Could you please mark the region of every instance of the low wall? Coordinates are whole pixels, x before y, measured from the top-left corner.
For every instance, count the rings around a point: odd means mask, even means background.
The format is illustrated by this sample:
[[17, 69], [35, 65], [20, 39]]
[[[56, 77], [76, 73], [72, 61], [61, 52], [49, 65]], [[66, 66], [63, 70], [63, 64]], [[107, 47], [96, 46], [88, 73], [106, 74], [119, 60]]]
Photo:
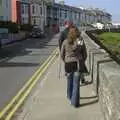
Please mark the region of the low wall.
[[26, 33], [25, 32], [22, 32], [14, 34], [9, 33], [11, 34], [6, 34], [6, 36], [1, 39], [1, 44], [4, 45], [18, 41], [22, 40], [26, 38]]
[[87, 46], [89, 52], [89, 56], [90, 66], [91, 79], [94, 85], [94, 89], [95, 89], [99, 96], [99, 100], [100, 100], [102, 106], [101, 106], [106, 119], [107, 120], [120, 120], [120, 66], [111, 58], [107, 52], [98, 45], [95, 43], [86, 35], [87, 39], [92, 42], [91, 43], [89, 46]]

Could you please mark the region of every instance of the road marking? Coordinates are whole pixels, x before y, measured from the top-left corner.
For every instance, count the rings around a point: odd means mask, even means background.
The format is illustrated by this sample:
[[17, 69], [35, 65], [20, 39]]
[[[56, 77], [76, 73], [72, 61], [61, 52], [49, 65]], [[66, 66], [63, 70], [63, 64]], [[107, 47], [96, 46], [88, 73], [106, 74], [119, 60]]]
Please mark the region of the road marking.
[[8, 115], [5, 120], [10, 120], [14, 114], [18, 109], [24, 101], [27, 96], [28, 96], [32, 89], [36, 84], [37, 82], [46, 70], [54, 59], [55, 59], [56, 55], [54, 55], [44, 68], [42, 70], [35, 80], [33, 82], [29, 87], [25, 93], [20, 99], [13, 109], [12, 109]]
[[51, 54], [48, 58], [42, 65], [35, 73], [28, 81], [18, 93], [11, 101], [0, 113], [0, 119], [7, 113], [14, 104], [15, 102], [19, 100], [19, 103], [17, 104], [16, 105], [12, 111], [8, 113], [11, 113], [9, 114], [8, 114], [7, 118], [4, 120], [10, 120], [10, 119], [18, 108], [19, 108], [22, 103], [28, 95], [36, 83], [48, 67], [52, 61], [53, 59], [54, 61], [53, 57], [54, 59], [58, 53], [58, 49], [57, 51], [58, 48], [57, 48], [53, 51], [52, 56]]

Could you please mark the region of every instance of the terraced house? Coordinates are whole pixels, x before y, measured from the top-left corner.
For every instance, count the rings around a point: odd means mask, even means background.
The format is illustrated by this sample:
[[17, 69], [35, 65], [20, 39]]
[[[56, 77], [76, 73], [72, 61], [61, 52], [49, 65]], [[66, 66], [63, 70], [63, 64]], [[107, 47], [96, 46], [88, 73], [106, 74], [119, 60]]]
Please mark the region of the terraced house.
[[16, 15], [17, 10], [16, 5], [16, 0], [0, 0], [0, 20], [7, 21], [9, 21], [16, 22], [17, 18]]
[[29, 24], [36, 25], [42, 28], [46, 25], [46, 8], [47, 10], [46, 2], [43, 0], [0, 0], [0, 20], [6, 21], [10, 21], [15, 22], [19, 24]]
[[75, 7], [63, 4], [55, 3], [54, 0], [45, 0], [0, 0], [0, 20], [9, 21], [15, 22], [19, 24], [29, 24], [36, 25], [42, 28], [42, 29], [47, 25], [57, 24], [61, 26], [62, 25], [64, 25], [65, 21], [70, 20], [74, 22], [74, 24], [79, 25], [83, 25], [90, 24], [98, 22], [107, 23], [111, 22], [111, 18], [112, 16], [110, 14], [98, 9], [85, 9], [80, 7], [80, 8]]
[[17, 1], [17, 23], [20, 24], [30, 24], [31, 22], [31, 18], [30, 20], [31, 15], [30, 10], [30, 2], [27, 0], [21, 0]]
[[21, 1], [17, 1], [17, 9], [18, 11], [17, 16], [17, 20], [18, 24], [30, 24], [35, 25], [39, 27], [41, 27], [41, 30], [46, 24], [46, 8], [47, 10], [46, 4], [44, 0], [19, 0]]
[[47, 5], [45, 1], [43, 0], [31, 0], [31, 4], [30, 2], [31, 6], [31, 24], [34, 25], [40, 26], [42, 29], [45, 25], [46, 27], [47, 21], [46, 23], [47, 19]]
[[52, 4], [48, 5], [47, 10], [47, 15], [48, 25], [53, 24], [57, 24], [61, 25], [59, 26], [64, 25], [65, 21], [69, 20], [74, 22], [74, 24], [79, 25], [85, 25], [94, 23], [98, 22], [105, 23], [103, 22], [107, 23], [111, 22], [111, 18], [112, 16], [110, 14], [98, 9], [88, 9], [75, 7], [63, 4], [53, 3], [55, 4]]

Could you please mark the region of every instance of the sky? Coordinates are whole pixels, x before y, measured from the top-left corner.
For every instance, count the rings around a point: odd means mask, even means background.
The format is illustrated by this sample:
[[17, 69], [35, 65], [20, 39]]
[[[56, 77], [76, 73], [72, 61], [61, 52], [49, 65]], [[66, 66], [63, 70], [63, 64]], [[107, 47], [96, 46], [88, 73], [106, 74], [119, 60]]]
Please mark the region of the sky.
[[107, 10], [105, 11], [109, 13], [112, 15], [112, 21], [116, 22], [120, 22], [120, 0], [64, 0], [65, 2], [65, 4], [75, 6], [81, 6], [79, 5], [88, 6], [92, 6], [94, 8], [98, 8], [103, 9]]

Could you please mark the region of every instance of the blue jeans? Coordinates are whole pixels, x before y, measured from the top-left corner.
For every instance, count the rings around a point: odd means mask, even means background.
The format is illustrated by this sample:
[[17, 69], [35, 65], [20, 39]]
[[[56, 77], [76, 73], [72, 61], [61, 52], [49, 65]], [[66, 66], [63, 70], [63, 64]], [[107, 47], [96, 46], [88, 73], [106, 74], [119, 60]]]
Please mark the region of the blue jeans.
[[72, 73], [68, 73], [67, 78], [67, 97], [70, 101], [71, 99], [71, 104], [76, 107], [80, 106], [79, 105], [79, 95], [80, 97], [79, 93], [80, 94], [79, 90], [80, 84], [80, 78], [81, 74], [78, 72], [74, 72]]

